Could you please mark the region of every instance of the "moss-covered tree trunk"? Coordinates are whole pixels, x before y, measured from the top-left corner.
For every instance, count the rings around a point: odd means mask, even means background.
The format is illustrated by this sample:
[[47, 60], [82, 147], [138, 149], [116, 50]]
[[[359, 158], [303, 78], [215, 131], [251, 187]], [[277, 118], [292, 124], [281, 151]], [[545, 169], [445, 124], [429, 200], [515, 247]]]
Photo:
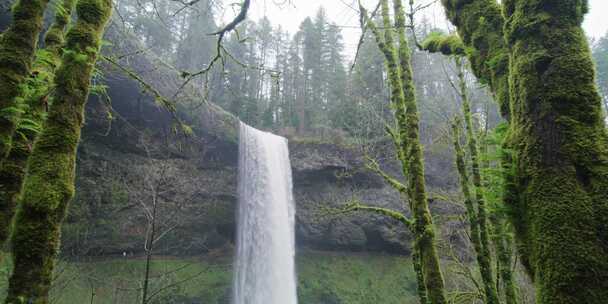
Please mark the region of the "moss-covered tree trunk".
[[[496, 286], [494, 279], [494, 272], [492, 268], [492, 258], [490, 246], [487, 213], [480, 169], [480, 165], [478, 141], [475, 132], [472, 120], [472, 113], [463, 66], [461, 58], [455, 58], [457, 66], [463, 114], [465, 122], [467, 142], [469, 153], [471, 160], [471, 168], [473, 180], [473, 184], [475, 188], [475, 201], [477, 209], [471, 211], [476, 214], [470, 218], [470, 224], [477, 227], [478, 234], [478, 244], [475, 245], [479, 267], [484, 286], [484, 291], [487, 304], [499, 304]], [[465, 175], [460, 174], [464, 182], [468, 183], [468, 177], [465, 171]], [[473, 234], [472, 239], [477, 236]]]
[[514, 152], [515, 191], [507, 194], [512, 196], [513, 223], [523, 256], [536, 284], [538, 303], [564, 303], [607, 303], [608, 294], [608, 141], [601, 108], [601, 99], [595, 86], [593, 65], [586, 37], [581, 27], [584, 15], [587, 11], [587, 1], [555, 0], [504, 0], [505, 36], [511, 50], [510, 70], [511, 112], [512, 121], [507, 142]]
[[504, 19], [502, 15], [501, 7], [496, 0], [442, 0], [448, 18], [456, 27], [459, 35], [467, 49], [468, 58], [475, 76], [483, 83], [488, 84], [500, 108], [501, 113], [505, 119], [509, 120], [510, 104], [508, 74], [509, 53], [503, 36]]
[[[473, 50], [468, 54], [472, 61], [482, 63], [491, 73], [477, 73], [488, 81], [495, 93], [504, 95], [505, 87], [493, 85], [491, 75], [499, 79], [510, 78], [508, 90], [510, 129], [506, 145], [513, 153], [506, 153], [503, 165], [507, 171], [505, 202], [509, 204], [517, 242], [523, 263], [531, 274], [537, 288], [537, 302], [542, 304], [565, 303], [604, 303], [608, 297], [608, 193], [608, 153], [606, 132], [601, 113], [601, 102], [594, 83], [594, 73], [587, 41], [580, 25], [587, 10], [587, 1], [549, 0], [515, 0], [503, 1], [504, 17], [496, 13], [498, 5], [494, 0], [442, 0], [451, 20], [457, 27], [466, 45]], [[495, 63], [505, 55], [510, 55], [509, 66], [503, 67]], [[491, 37], [503, 37], [501, 44]]]
[[[28, 106], [23, 117], [36, 124], [41, 125], [49, 101], [48, 96], [52, 86], [52, 79], [56, 68], [60, 61], [61, 51], [64, 41], [64, 32], [69, 20], [75, 0], [63, 0], [62, 9], [57, 10], [54, 21], [45, 35], [45, 50], [39, 50], [40, 54], [32, 66], [37, 75], [31, 83], [25, 82], [29, 86], [28, 95], [23, 97]], [[25, 173], [27, 160], [30, 154], [34, 140], [37, 134], [35, 130], [24, 129], [13, 135], [12, 144], [8, 156], [0, 165], [0, 244], [4, 244], [9, 236], [9, 229], [19, 197]]]
[[381, 0], [381, 8], [384, 31], [384, 35], [381, 34], [369, 18], [367, 21], [386, 60], [391, 90], [391, 100], [395, 113], [395, 119], [397, 123], [397, 131], [392, 135], [397, 144], [397, 154], [402, 164], [404, 175], [408, 178], [407, 189], [409, 204], [414, 220], [413, 228], [415, 241], [420, 254], [420, 265], [425, 283], [428, 301], [434, 304], [447, 303], [441, 267], [436, 249], [434, 228], [426, 194], [424, 175], [423, 155], [419, 137], [419, 120], [412, 73], [410, 49], [405, 34], [405, 16], [401, 0], [394, 0], [393, 5], [395, 20], [395, 25], [399, 39], [399, 51], [395, 47], [388, 0]]
[[[458, 71], [459, 87], [459, 92], [462, 102], [462, 108], [467, 128], [468, 147], [471, 158], [474, 183], [477, 190], [475, 201], [479, 200], [482, 204], [478, 206], [482, 212], [478, 212], [474, 205], [468, 206], [474, 201], [468, 185], [462, 185], [462, 190], [465, 195], [465, 202], [469, 216], [469, 223], [476, 231], [471, 232], [471, 238], [475, 248], [484, 286], [487, 302], [497, 303], [500, 299], [499, 292], [499, 281], [502, 281], [506, 304], [517, 304], [516, 291], [513, 279], [512, 267], [512, 237], [506, 233], [504, 218], [496, 216], [498, 211], [494, 211], [493, 216], [486, 216], [485, 199], [483, 195], [486, 190], [486, 186], [482, 184], [481, 164], [478, 149], [478, 141], [473, 128], [471, 108], [467, 90], [462, 61], [462, 57], [466, 56], [465, 47], [460, 37], [453, 35], [446, 35], [439, 33], [431, 33], [422, 44], [422, 49], [435, 53], [440, 52], [447, 56], [454, 56]], [[492, 226], [494, 234], [492, 238], [495, 245], [498, 275], [495, 281], [493, 277], [492, 256], [489, 246], [489, 235], [487, 226]], [[457, 167], [462, 181], [469, 179], [463, 156], [459, 156], [459, 147], [455, 147], [457, 156]], [[486, 226], [485, 233], [480, 235], [480, 226]], [[463, 167], [459, 169], [459, 157], [463, 158]], [[481, 225], [486, 219], [494, 225]], [[488, 169], [488, 164], [484, 164], [485, 169]], [[483, 216], [483, 220], [477, 218]]]
[[469, 175], [467, 171], [467, 167], [465, 161], [465, 154], [460, 144], [460, 123], [455, 122], [452, 127], [453, 131], [457, 170], [460, 176], [461, 190], [464, 196], [468, 219], [470, 227], [470, 236], [476, 255], [477, 261], [481, 275], [484, 289], [484, 296], [486, 299], [486, 303], [498, 303], [498, 297], [493, 275], [490, 253], [485, 251], [481, 239], [481, 234], [479, 222], [479, 214], [474, 203], [475, 199], [469, 186]]
[[6, 303], [48, 303], [48, 295], [60, 242], [61, 227], [68, 205], [74, 194], [74, 183], [76, 152], [84, 119], [84, 108], [89, 91], [90, 81], [101, 43], [101, 38], [112, 11], [112, 0], [80, 0], [76, 7], [78, 18], [76, 23], [66, 34], [66, 45], [61, 64], [56, 73], [54, 82], [56, 86], [53, 96], [53, 102], [41, 133], [35, 142], [32, 153], [28, 161], [28, 170], [25, 178], [21, 205], [17, 213], [12, 241], [13, 247], [14, 270], [9, 282], [9, 288]]
[[428, 304], [429, 302], [428, 297], [428, 293], [426, 289], [426, 286], [424, 277], [424, 273], [422, 267], [422, 259], [420, 249], [415, 239], [412, 248], [412, 262], [416, 277], [417, 287], [418, 296], [420, 304]]
[[43, 16], [49, 0], [18, 0], [12, 10], [13, 21], [9, 28], [0, 35], [0, 164], [9, 153], [13, 136], [20, 116], [20, 109], [18, 99], [23, 92], [23, 86], [26, 79], [30, 74], [39, 36], [42, 30]]
[[494, 241], [497, 259], [497, 270], [499, 273], [500, 284], [497, 284], [497, 288], [502, 285], [501, 293], [504, 297], [506, 304], [518, 304], [517, 291], [513, 270], [513, 241], [512, 236], [508, 233], [506, 220], [500, 217], [493, 220], [493, 225]]

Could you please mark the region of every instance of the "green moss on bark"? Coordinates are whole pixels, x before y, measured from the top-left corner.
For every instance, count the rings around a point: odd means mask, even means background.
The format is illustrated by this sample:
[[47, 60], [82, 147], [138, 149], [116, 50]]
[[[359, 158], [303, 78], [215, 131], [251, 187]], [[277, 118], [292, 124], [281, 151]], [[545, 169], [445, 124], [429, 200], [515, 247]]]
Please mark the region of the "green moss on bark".
[[[63, 44], [65, 27], [67, 26], [68, 18], [71, 13], [75, 0], [64, 0], [62, 9], [57, 12], [55, 19], [45, 36], [45, 50], [39, 50], [37, 58], [33, 65], [33, 69], [36, 73], [36, 77], [31, 77], [25, 84], [29, 87], [23, 101], [27, 103], [26, 111], [22, 117], [39, 125], [43, 123], [50, 90], [55, 69], [59, 62], [61, 49]], [[0, 166], [0, 244], [4, 244], [9, 236], [11, 222], [17, 206], [26, 169], [27, 160], [30, 154], [33, 143], [37, 134], [35, 130], [27, 129], [19, 130], [13, 135], [12, 144], [9, 154]]]
[[477, 207], [475, 221], [470, 222], [474, 225], [478, 225], [479, 237], [479, 246], [477, 253], [480, 270], [484, 285], [486, 301], [489, 304], [499, 303], [498, 296], [494, 279], [494, 272], [492, 268], [492, 258], [489, 239], [489, 223], [487, 217], [487, 213], [480, 169], [480, 162], [478, 142], [473, 125], [471, 108], [468, 94], [466, 81], [464, 75], [464, 68], [461, 58], [456, 58], [456, 63], [458, 70], [458, 74], [463, 113], [465, 122], [468, 148], [471, 160], [471, 168], [475, 192], [475, 200]]
[[467, 55], [474, 73], [479, 80], [489, 85], [500, 107], [501, 113], [507, 120], [509, 116], [509, 100], [508, 69], [509, 55], [503, 35], [504, 20], [499, 3], [495, 0], [442, 0], [449, 20], [457, 27], [458, 33], [467, 49]]
[[527, 257], [527, 265], [537, 287], [537, 303], [604, 303], [608, 297], [608, 179], [608, 139], [602, 117], [601, 100], [594, 83], [594, 71], [587, 40], [580, 25], [587, 10], [587, 1], [553, 0], [504, 1], [505, 22], [505, 36], [511, 48], [510, 77], [512, 120], [508, 142], [514, 151], [514, 191], [510, 194], [518, 196], [512, 200], [513, 220], [518, 243]]
[[456, 35], [446, 35], [440, 32], [433, 32], [426, 37], [422, 44], [423, 49], [432, 53], [441, 53], [447, 56], [465, 56], [465, 47], [461, 39]]
[[66, 34], [66, 47], [54, 81], [56, 86], [51, 107], [41, 133], [36, 141], [31, 155], [28, 161], [28, 170], [24, 182], [22, 203], [17, 213], [12, 241], [13, 247], [14, 271], [9, 281], [9, 292], [6, 303], [21, 303], [29, 301], [44, 304], [48, 303], [48, 294], [57, 253], [59, 248], [61, 227], [68, 205], [74, 194], [74, 180], [76, 152], [84, 119], [84, 108], [88, 95], [91, 75], [97, 58], [103, 32], [112, 10], [112, 0], [80, 0], [76, 7], [78, 18], [76, 23]]
[[[503, 27], [488, 28], [483, 25], [493, 24], [495, 13], [487, 13], [496, 3], [490, 0], [443, 1], [451, 20], [457, 26], [466, 45], [475, 45], [475, 36], [486, 42], [490, 54], [509, 53], [510, 59], [509, 66], [500, 78], [509, 77], [509, 107], [510, 129], [506, 145], [512, 152], [504, 155], [503, 165], [507, 173], [505, 202], [510, 206], [518, 247], [523, 262], [537, 285], [537, 303], [604, 303], [608, 296], [608, 202], [608, 152], [606, 131], [602, 118], [600, 98], [594, 84], [594, 72], [586, 39], [580, 25], [587, 8], [587, 1], [555, 0], [503, 0]], [[496, 60], [472, 53], [471, 58], [492, 67]], [[502, 49], [488, 37], [505, 37]], [[494, 93], [500, 93], [505, 89], [501, 86], [492, 86]]]
[[416, 244], [420, 253], [420, 267], [422, 271], [429, 303], [435, 304], [447, 303], [445, 295], [444, 280], [442, 275], [435, 243], [435, 233], [426, 195], [422, 149], [419, 138], [419, 119], [414, 87], [411, 60], [411, 52], [405, 34], [405, 16], [401, 0], [394, 0], [393, 5], [395, 20], [395, 26], [399, 40], [399, 49], [396, 50], [394, 41], [388, 0], [381, 0], [381, 9], [384, 31], [382, 36], [371, 20], [366, 20], [368, 25], [371, 29], [381, 50], [385, 56], [391, 91], [391, 99], [397, 125], [397, 130], [392, 135], [403, 170], [404, 174], [408, 178], [407, 189], [409, 204], [414, 219], [413, 232]]
[[501, 281], [498, 286], [502, 286], [502, 293], [504, 296], [505, 304], [518, 304], [517, 290], [513, 270], [513, 239], [507, 228], [507, 222], [501, 218], [493, 221], [493, 225], [494, 241], [498, 265], [497, 269], [499, 272], [499, 277]]
[[9, 28], [0, 35], [0, 163], [9, 153], [13, 136], [20, 116], [19, 98], [23, 91], [24, 82], [30, 73], [40, 33], [42, 30], [43, 16], [49, 0], [18, 0], [12, 9], [13, 21]]

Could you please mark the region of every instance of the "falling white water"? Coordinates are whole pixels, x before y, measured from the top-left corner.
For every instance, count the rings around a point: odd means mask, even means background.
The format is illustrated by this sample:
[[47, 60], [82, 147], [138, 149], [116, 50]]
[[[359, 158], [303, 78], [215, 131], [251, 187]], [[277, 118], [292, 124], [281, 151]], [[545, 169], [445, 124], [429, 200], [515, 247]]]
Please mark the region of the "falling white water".
[[240, 128], [238, 193], [239, 197], [236, 262], [233, 289], [233, 304], [297, 304], [295, 268], [294, 261], [295, 252], [294, 229], [294, 204], [292, 192], [292, 180], [287, 141], [285, 138], [261, 131], [241, 123]]

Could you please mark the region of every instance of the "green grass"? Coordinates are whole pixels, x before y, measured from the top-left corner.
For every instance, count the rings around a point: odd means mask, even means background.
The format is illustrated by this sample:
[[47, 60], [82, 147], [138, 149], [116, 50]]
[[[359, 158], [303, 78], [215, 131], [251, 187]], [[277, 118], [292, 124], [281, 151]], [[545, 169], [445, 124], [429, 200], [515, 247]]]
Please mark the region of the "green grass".
[[386, 304], [415, 303], [415, 278], [409, 258], [392, 256], [370, 255], [336, 255], [310, 252], [299, 256], [298, 261], [298, 295], [300, 304], [336, 304], [340, 303], [357, 304], [366, 304], [373, 303]]
[[[413, 272], [408, 258], [395, 256], [338, 254], [322, 252], [302, 252], [297, 257], [298, 281], [298, 295], [300, 304], [361, 304], [378, 303], [383, 304], [414, 303], [415, 285]], [[57, 276], [52, 292], [52, 304], [81, 304], [85, 303], [106, 304], [129, 304], [140, 303], [141, 281], [144, 271], [144, 260], [115, 258], [110, 260], [82, 263], [59, 263]], [[158, 292], [151, 303], [200, 304], [229, 304], [232, 268], [230, 257], [214, 259], [179, 259], [159, 258], [153, 262], [152, 275], [153, 279], [150, 288], [151, 293]], [[0, 281], [0, 296], [4, 297], [7, 283], [6, 265], [3, 266]]]

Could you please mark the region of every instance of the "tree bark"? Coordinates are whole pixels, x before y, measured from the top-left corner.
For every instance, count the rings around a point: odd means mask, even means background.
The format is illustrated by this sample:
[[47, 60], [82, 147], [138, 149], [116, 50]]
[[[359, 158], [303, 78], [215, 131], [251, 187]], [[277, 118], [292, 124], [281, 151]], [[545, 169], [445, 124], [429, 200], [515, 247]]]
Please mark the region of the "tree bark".
[[[38, 52], [43, 52], [44, 58], [38, 56], [32, 67], [37, 73], [37, 80], [30, 84], [30, 95], [24, 96], [25, 102], [29, 105], [23, 117], [39, 125], [43, 124], [43, 118], [49, 101], [48, 96], [52, 86], [52, 80], [56, 68], [61, 58], [61, 51], [64, 41], [64, 32], [76, 0], [63, 0], [63, 10], [58, 10], [53, 23], [45, 35], [45, 49]], [[38, 133], [32, 130], [23, 130], [13, 134], [12, 143], [8, 156], [0, 165], [0, 246], [6, 242], [10, 233], [9, 229], [18, 203], [26, 168], [27, 160], [30, 154], [33, 143]]]
[[391, 89], [391, 99], [395, 112], [395, 119], [397, 123], [397, 133], [393, 139], [397, 141], [400, 147], [397, 152], [401, 162], [404, 174], [408, 179], [407, 190], [410, 208], [414, 219], [414, 235], [415, 241], [420, 251], [420, 264], [423, 274], [429, 303], [438, 304], [448, 303], [445, 294], [444, 281], [436, 249], [434, 228], [428, 204], [425, 187], [423, 157], [419, 137], [419, 120], [412, 72], [410, 51], [404, 31], [405, 25], [405, 16], [401, 0], [393, 0], [393, 6], [395, 17], [395, 24], [398, 32], [400, 47], [397, 53], [393, 36], [388, 0], [381, 0], [381, 10], [384, 30], [384, 35], [380, 34], [379, 30], [368, 17], [366, 23], [372, 31], [381, 50], [385, 56]]
[[30, 74], [40, 33], [42, 29], [44, 12], [49, 0], [18, 0], [12, 10], [13, 21], [9, 28], [0, 35], [0, 164], [9, 153], [12, 142], [13, 133], [15, 132], [20, 115], [19, 98], [23, 91], [23, 85], [26, 79]]
[[506, 194], [512, 197], [513, 222], [520, 249], [537, 287], [537, 302], [543, 304], [564, 303], [605, 303], [608, 298], [608, 188], [608, 142], [599, 95], [595, 84], [594, 69], [587, 40], [581, 26], [587, 7], [587, 1], [548, 0], [518, 1], [504, 1], [505, 25], [505, 37], [511, 50], [510, 73], [512, 121], [507, 142], [514, 152], [515, 191]]
[[[509, 206], [519, 252], [523, 263], [534, 280], [537, 290], [537, 304], [603, 303], [608, 297], [608, 174], [608, 140], [601, 110], [601, 101], [594, 83], [594, 71], [588, 45], [581, 24], [587, 9], [587, 1], [547, 0], [515, 0], [503, 1], [504, 18], [500, 14], [500, 6], [492, 0], [442, 0], [451, 20], [456, 25], [466, 45], [472, 49], [469, 56], [472, 62], [483, 63], [491, 73], [486, 73], [477, 65], [478, 76], [488, 79], [494, 93], [501, 96], [509, 96], [509, 114], [510, 126], [503, 166], [507, 171], [505, 203]], [[510, 78], [508, 90], [490, 80]], [[508, 67], [498, 64], [506, 54], [510, 57]]]
[[[480, 169], [479, 150], [477, 137], [473, 126], [471, 108], [462, 62], [462, 58], [456, 58], [462, 106], [466, 129], [467, 143], [471, 160], [471, 168], [473, 180], [473, 184], [475, 188], [475, 199], [477, 210], [472, 210], [475, 215], [471, 218], [470, 223], [473, 226], [477, 226], [478, 236], [478, 243], [476, 247], [477, 258], [484, 286], [485, 295], [487, 304], [499, 304], [498, 296], [494, 279], [494, 272], [492, 268], [492, 257], [490, 247], [488, 221], [481, 175]], [[465, 170], [461, 175], [462, 181], [468, 183], [468, 177]], [[470, 192], [468, 197], [472, 199]], [[473, 234], [472, 238], [477, 236]]]
[[76, 7], [78, 18], [76, 23], [67, 33], [66, 45], [61, 64], [57, 71], [54, 82], [56, 86], [51, 107], [42, 131], [34, 145], [32, 153], [28, 161], [28, 171], [25, 177], [21, 207], [17, 212], [13, 237], [13, 250], [14, 270], [9, 282], [8, 296], [5, 302], [12, 304], [28, 302], [39, 304], [48, 304], [48, 296], [60, 242], [61, 227], [68, 205], [74, 194], [74, 183], [76, 152], [84, 119], [84, 107], [88, 96], [91, 76], [98, 54], [104, 29], [112, 11], [112, 0], [80, 0]]

